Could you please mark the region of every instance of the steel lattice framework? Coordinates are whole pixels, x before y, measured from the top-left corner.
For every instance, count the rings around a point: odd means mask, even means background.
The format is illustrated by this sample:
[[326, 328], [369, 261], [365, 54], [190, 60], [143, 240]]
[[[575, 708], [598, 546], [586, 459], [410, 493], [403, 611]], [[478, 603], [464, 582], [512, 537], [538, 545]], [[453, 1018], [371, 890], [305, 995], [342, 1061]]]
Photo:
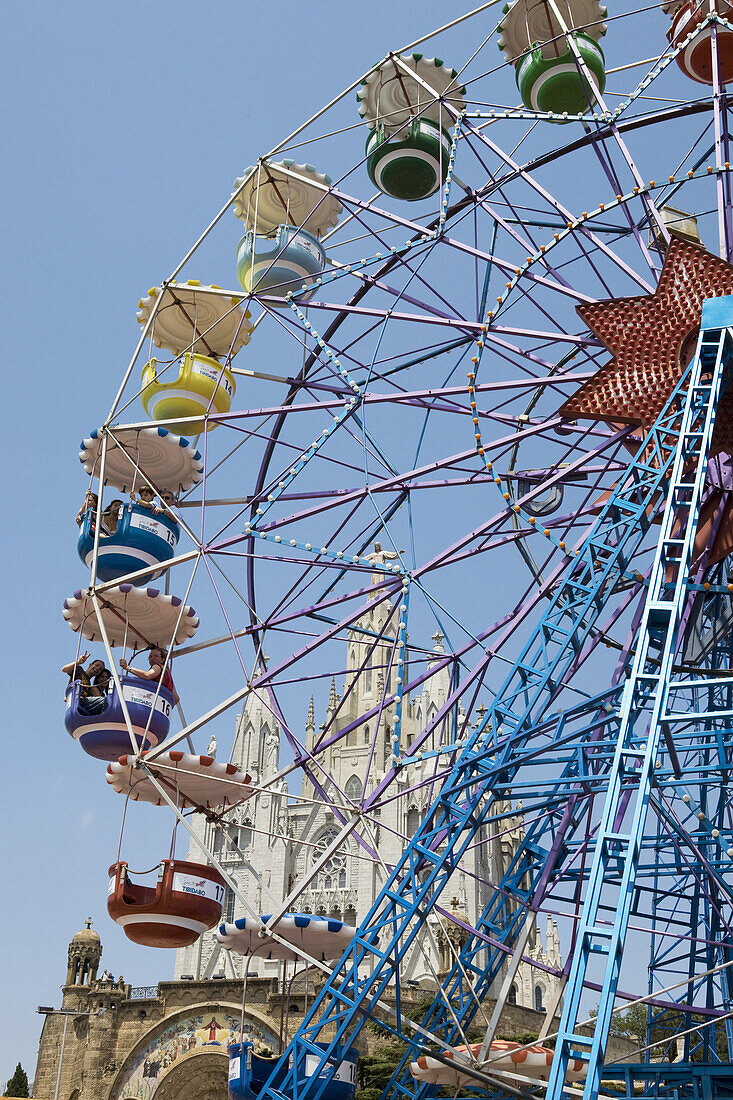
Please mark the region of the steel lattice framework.
[[[283, 912], [313, 903], [313, 883], [334, 853], [368, 864], [379, 886], [350, 949], [333, 969], [271, 1077], [262, 1100], [318, 1100], [341, 1051], [370, 1019], [405, 1048], [385, 1095], [416, 1099], [435, 1091], [409, 1073], [417, 1054], [461, 1063], [465, 1092], [527, 1096], [531, 1083], [506, 1080], [492, 1064], [491, 1045], [520, 967], [543, 967], [528, 949], [539, 915], [559, 918], [566, 960], [540, 1036], [556, 1049], [547, 1097], [616, 1095], [614, 1081], [659, 1097], [730, 1096], [733, 1051], [730, 754], [733, 707], [733, 583], [725, 563], [733, 547], [733, 399], [729, 388], [733, 287], [733, 207], [728, 104], [717, 66], [717, 36], [733, 32], [725, 12], [706, 15], [694, 34], [709, 35], [715, 64], [710, 88], [685, 81], [651, 9], [611, 13], [608, 42], [616, 88], [567, 125], [514, 103], [514, 69], [497, 58], [487, 4], [441, 28], [440, 52], [464, 48], [465, 108], [426, 90], [448, 136], [446, 184], [430, 202], [405, 205], [368, 191], [363, 157], [352, 148], [355, 84], [256, 163], [161, 288], [101, 432], [99, 482], [108, 449], [126, 450], [135, 478], [145, 479], [132, 438], [149, 424], [128, 411], [142, 392], [133, 374], [142, 350], [153, 345], [164, 295], [184, 315], [192, 293], [237, 308], [241, 293], [197, 283], [199, 256], [231, 264], [232, 232], [223, 218], [243, 188], [278, 158], [311, 158], [336, 178], [319, 184], [319, 201], [341, 204], [341, 221], [323, 236], [329, 259], [310, 298], [295, 284], [287, 294], [253, 293], [243, 303], [255, 314], [250, 348], [220, 356], [240, 387], [230, 412], [208, 410], [201, 440], [202, 482], [181, 500], [185, 546], [169, 562], [172, 590], [195, 602], [205, 634], [175, 650], [175, 671], [188, 674], [180, 728], [139, 763], [209, 861], [217, 865], [246, 915], [261, 918], [225, 863], [174, 805], [156, 761], [167, 749], [209, 733], [221, 716], [255, 698], [282, 731], [279, 766], [253, 784], [253, 798], [329, 816], [331, 833], [323, 851], [271, 818], [273, 835], [293, 870], [285, 896], [270, 897], [261, 935], [276, 938]], [[405, 1006], [403, 975], [438, 921], [450, 921], [461, 935], [430, 1009], [415, 1020]], [[513, 831], [516, 840], [501, 872], [475, 871], [476, 909], [464, 919], [445, 903], [471, 855]], [[606, 1053], [614, 1015], [631, 1003], [647, 1011], [647, 1040], [623, 1063]], [[350, 794], [334, 762], [359, 736], [361, 795]], [[682, 240], [663, 216], [674, 203], [698, 215], [698, 226]], [[87, 601], [98, 615], [113, 584], [97, 578], [97, 534]], [[318, 698], [326, 720], [301, 732], [310, 692]], [[587, 1062], [585, 1084], [562, 1085], [569, 1059]], [[356, 708], [357, 684], [367, 674], [376, 681], [368, 702]], [[423, 713], [416, 702], [443, 677], [437, 704]], [[406, 809], [419, 802], [422, 821], [412, 836]], [[315, 856], [301, 874], [296, 855], [310, 844]], [[401, 853], [385, 861], [379, 830]], [[123, 578], [145, 586], [154, 566]], [[446, 644], [432, 651], [424, 640], [436, 629]], [[631, 55], [655, 36], [652, 58]], [[105, 634], [107, 657], [119, 688], [115, 655]], [[247, 865], [264, 897], [263, 869]], [[176, 373], [177, 353], [157, 371]], [[465, 1052], [480, 1030], [478, 1054]]]

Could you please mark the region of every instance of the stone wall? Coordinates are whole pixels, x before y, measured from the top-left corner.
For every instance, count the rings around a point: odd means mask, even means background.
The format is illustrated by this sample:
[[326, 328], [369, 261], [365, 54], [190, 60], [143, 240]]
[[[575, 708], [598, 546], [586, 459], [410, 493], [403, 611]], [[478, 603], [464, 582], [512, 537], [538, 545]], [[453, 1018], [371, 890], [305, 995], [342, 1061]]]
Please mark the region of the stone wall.
[[[65, 1018], [67, 1026], [58, 1100], [123, 1100], [133, 1094], [143, 1100], [151, 1100], [163, 1075], [184, 1057], [209, 1052], [219, 1055], [233, 1036], [226, 1026], [238, 1029], [242, 994], [242, 980], [211, 980], [162, 982], [153, 990], [133, 990], [123, 982], [97, 981], [88, 987], [65, 986], [61, 1012], [44, 1017], [33, 1096], [54, 1096]], [[247, 1026], [266, 1043], [279, 1034], [283, 1001], [277, 979], [251, 978], [247, 987]], [[525, 1007], [506, 1005], [497, 1033], [508, 1038], [538, 1034], [546, 1016]], [[169, 1060], [145, 1073], [143, 1081], [131, 1089], [131, 1073], [141, 1074], [140, 1064], [150, 1046], [177, 1032], [183, 1035]], [[305, 983], [299, 980], [294, 985], [290, 995], [289, 1034], [297, 1028], [307, 1007]], [[406, 991], [402, 1002], [404, 1014], [416, 1018], [430, 991], [418, 988]], [[370, 1028], [362, 1028], [357, 1044], [363, 1054], [374, 1053], [384, 1040]], [[634, 1044], [613, 1038], [608, 1051], [614, 1059], [631, 1050]], [[202, 1027], [185, 1042], [189, 1020], [200, 1020]], [[210, 1025], [222, 1025], [218, 1031], [212, 1026], [211, 1046], [207, 1046], [206, 1028]], [[487, 1016], [493, 1008], [492, 1001], [485, 1001]], [[311, 1002], [317, 988], [309, 988], [308, 997]]]

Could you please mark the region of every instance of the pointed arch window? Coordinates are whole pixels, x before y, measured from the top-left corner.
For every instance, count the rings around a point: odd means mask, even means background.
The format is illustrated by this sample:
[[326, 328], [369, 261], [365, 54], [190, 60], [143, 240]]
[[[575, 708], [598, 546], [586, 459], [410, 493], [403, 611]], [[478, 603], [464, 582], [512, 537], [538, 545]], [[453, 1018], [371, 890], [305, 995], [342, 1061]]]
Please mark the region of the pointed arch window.
[[[341, 848], [334, 851], [322, 867], [311, 885], [313, 889], [331, 890], [338, 888], [345, 888], [347, 883], [347, 856], [345, 848]], [[322, 857], [324, 850], [330, 846], [338, 835], [338, 830], [331, 826], [324, 830], [318, 838], [312, 851], [312, 862], [316, 864]]]
[[408, 811], [406, 821], [406, 833], [408, 837], [412, 837], [419, 827], [421, 820], [421, 814], [418, 808], [413, 805]]
[[362, 782], [358, 775], [352, 774], [347, 781], [345, 787], [345, 793], [347, 798], [354, 803], [360, 803], [362, 796]]
[[543, 990], [540, 985], [536, 985], [534, 991], [535, 1010], [540, 1012], [545, 1011], [543, 1000]]

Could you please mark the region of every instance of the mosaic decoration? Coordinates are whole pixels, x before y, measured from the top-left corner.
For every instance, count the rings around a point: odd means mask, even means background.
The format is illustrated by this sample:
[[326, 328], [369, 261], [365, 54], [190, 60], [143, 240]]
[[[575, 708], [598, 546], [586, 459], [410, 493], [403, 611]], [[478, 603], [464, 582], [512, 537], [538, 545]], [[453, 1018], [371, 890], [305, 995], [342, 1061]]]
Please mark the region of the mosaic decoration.
[[[159, 1081], [173, 1064], [193, 1052], [202, 1052], [208, 1049], [226, 1053], [227, 1045], [240, 1039], [240, 1016], [226, 1011], [216, 1010], [185, 1018], [170, 1024], [157, 1034], [133, 1062], [122, 1085], [117, 1093], [117, 1100], [151, 1100]], [[276, 1035], [245, 1017], [244, 1026], [244, 1038], [260, 1046], [277, 1049], [278, 1044]]]

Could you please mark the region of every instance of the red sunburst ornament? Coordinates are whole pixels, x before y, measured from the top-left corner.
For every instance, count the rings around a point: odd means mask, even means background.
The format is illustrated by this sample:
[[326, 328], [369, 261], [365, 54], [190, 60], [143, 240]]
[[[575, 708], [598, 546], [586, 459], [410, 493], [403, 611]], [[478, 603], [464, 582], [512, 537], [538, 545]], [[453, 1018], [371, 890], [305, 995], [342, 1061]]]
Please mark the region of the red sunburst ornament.
[[[604, 300], [577, 307], [578, 313], [615, 357], [560, 407], [559, 414], [570, 419], [590, 418], [603, 421], [651, 425], [660, 413], [695, 349], [703, 299], [733, 294], [733, 266], [708, 252], [703, 247], [672, 236], [667, 249], [657, 288], [649, 295]], [[727, 393], [718, 409], [712, 451], [733, 450], [733, 401]]]

